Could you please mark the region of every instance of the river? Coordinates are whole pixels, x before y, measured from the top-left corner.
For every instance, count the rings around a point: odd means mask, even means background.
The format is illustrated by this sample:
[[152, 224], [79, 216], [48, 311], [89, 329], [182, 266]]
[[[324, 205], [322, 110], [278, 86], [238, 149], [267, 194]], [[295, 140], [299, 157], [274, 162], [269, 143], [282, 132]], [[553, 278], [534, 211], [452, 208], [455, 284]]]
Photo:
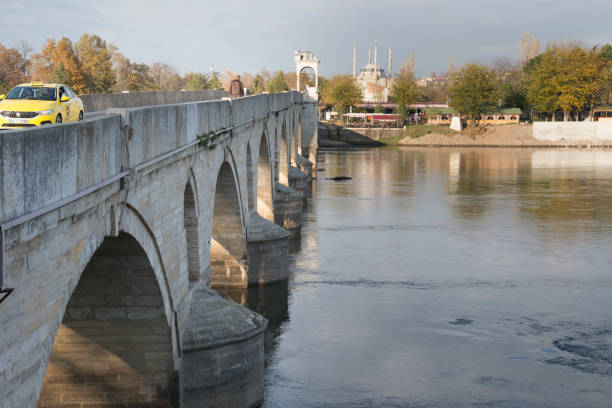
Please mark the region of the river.
[[[612, 407], [612, 150], [570, 150], [471, 148], [388, 148], [320, 151], [312, 196], [305, 204], [301, 242], [293, 243], [290, 281], [283, 284], [225, 293], [271, 320], [266, 335], [265, 407], [460, 407], [483, 406], [508, 407]], [[325, 178], [348, 175], [352, 180], [334, 181]]]

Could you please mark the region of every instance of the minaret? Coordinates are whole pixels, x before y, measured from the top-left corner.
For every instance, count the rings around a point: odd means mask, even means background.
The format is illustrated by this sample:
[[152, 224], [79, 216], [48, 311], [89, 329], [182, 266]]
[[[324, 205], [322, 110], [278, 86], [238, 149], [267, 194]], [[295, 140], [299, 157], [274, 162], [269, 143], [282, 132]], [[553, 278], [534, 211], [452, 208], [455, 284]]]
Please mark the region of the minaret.
[[353, 77], [356, 77], [356, 45], [354, 46], [353, 59]]
[[377, 62], [377, 43], [375, 47], [374, 59], [374, 63], [375, 67], [378, 67]]
[[386, 82], [386, 86], [388, 89], [389, 84], [389, 80], [391, 77], [392, 50], [390, 46], [389, 50], [388, 61], [388, 68]]
[[368, 53], [368, 64], [371, 64], [371, 48], [369, 48]]

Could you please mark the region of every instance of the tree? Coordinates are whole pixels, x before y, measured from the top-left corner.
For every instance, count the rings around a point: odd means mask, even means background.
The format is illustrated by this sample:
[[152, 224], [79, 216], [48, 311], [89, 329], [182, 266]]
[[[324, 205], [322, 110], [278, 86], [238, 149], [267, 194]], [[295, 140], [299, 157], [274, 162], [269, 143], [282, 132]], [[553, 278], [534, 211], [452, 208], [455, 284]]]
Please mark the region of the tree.
[[600, 68], [600, 76], [599, 99], [599, 103], [607, 105], [610, 105], [611, 101], [612, 87], [612, 45], [606, 44], [599, 50]]
[[176, 68], [166, 63], [154, 62], [149, 68], [149, 74], [152, 80], [154, 90], [181, 90], [181, 79]]
[[81, 64], [71, 41], [67, 37], [62, 37], [56, 46], [53, 59], [54, 65], [61, 63], [64, 67], [70, 78], [71, 82], [71, 87], [78, 93], [84, 93], [87, 91], [87, 87], [83, 73]]
[[517, 108], [525, 109], [527, 105], [525, 94], [525, 90], [523, 86], [523, 70], [519, 63], [508, 58], [498, 57], [492, 62], [492, 68], [497, 76], [500, 96], [502, 103], [502, 107], [507, 108]]
[[4, 94], [8, 92], [10, 89], [3, 81], [1, 77], [0, 80], [0, 94]]
[[275, 93], [282, 92], [290, 90], [289, 89], [285, 80], [284, 72], [281, 70], [270, 79], [266, 85], [266, 90], [271, 93]]
[[265, 81], [263, 77], [260, 73], [256, 74], [256, 75], [254, 79], [253, 86], [253, 94], [258, 94], [262, 93], [265, 89]]
[[208, 88], [208, 82], [206, 76], [200, 72], [190, 72], [184, 75], [182, 82], [184, 89], [188, 91], [197, 91], [204, 90]]
[[35, 81], [39, 81], [48, 82], [52, 74], [55, 67], [55, 57], [56, 43], [54, 39], [48, 39], [42, 47], [40, 52], [32, 55], [31, 66], [31, 78]]
[[210, 71], [212, 72], [209, 74], [208, 83], [209, 89], [224, 89], [223, 85], [220, 80], [219, 77], [218, 73], [214, 71]]
[[5, 84], [4, 87], [11, 88], [20, 83], [28, 81], [29, 76], [29, 62], [26, 55], [16, 48], [7, 48], [0, 44], [0, 80]]
[[556, 99], [557, 95], [553, 85], [555, 72], [548, 68], [553, 65], [551, 53], [544, 53], [528, 61], [524, 68], [524, 85], [528, 104], [537, 111], [551, 113], [557, 109], [557, 103]]
[[51, 82], [56, 83], [65, 84], [72, 87], [72, 82], [70, 76], [61, 62], [55, 65], [50, 81]]
[[153, 79], [150, 75], [149, 70], [150, 70], [148, 65], [143, 63], [139, 64], [133, 63], [130, 65], [130, 69], [127, 86], [127, 90], [132, 91], [150, 91], [155, 90], [155, 85]]
[[249, 95], [253, 94], [254, 77], [249, 73], [247, 72], [243, 72], [241, 76], [241, 80], [243, 84], [243, 86], [247, 91]]
[[525, 96], [525, 92], [522, 86], [516, 86], [511, 83], [507, 82], [501, 84], [500, 91], [500, 96], [502, 103], [502, 108], [517, 108], [524, 109], [528, 106], [527, 101]]
[[112, 54], [111, 48], [103, 39], [96, 35], [92, 35], [85, 33], [75, 45], [76, 51], [81, 64], [82, 71], [85, 81], [87, 93], [106, 93], [111, 92], [116, 81], [116, 77], [113, 71]]
[[545, 52], [525, 65], [525, 87], [527, 91], [527, 99], [530, 105], [536, 109], [545, 112], [553, 112], [558, 109], [564, 111], [564, 120], [568, 121], [571, 111], [581, 111], [593, 101], [601, 84], [600, 70], [601, 66], [600, 54], [595, 50], [588, 50], [574, 43], [550, 45]]
[[492, 111], [496, 108], [498, 100], [497, 80], [493, 71], [485, 66], [474, 63], [466, 65], [452, 77], [452, 81], [449, 91], [451, 107], [462, 114], [468, 115], [471, 119], [471, 125], [474, 126], [480, 114]]
[[81, 63], [79, 59], [72, 43], [68, 38], [64, 37], [56, 43], [54, 39], [47, 40], [40, 53], [33, 55], [32, 60], [32, 79], [49, 82], [58, 64], [62, 64], [70, 80], [70, 86], [78, 93], [83, 93], [87, 91], [87, 85], [83, 73]]
[[531, 59], [535, 57], [540, 54], [540, 42], [536, 38], [532, 37], [530, 33], [523, 33], [521, 37], [520, 44], [520, 53], [519, 62], [522, 67]]
[[362, 90], [357, 86], [354, 78], [350, 75], [336, 75], [330, 80], [329, 84], [326, 84], [326, 98], [331, 104], [336, 106], [336, 111], [343, 113], [347, 111], [349, 106], [353, 106], [361, 102], [363, 98]]
[[410, 105], [416, 101], [418, 93], [416, 82], [412, 68], [410, 64], [404, 64], [400, 67], [400, 71], [393, 82], [391, 92], [395, 101], [399, 106], [399, 111], [406, 114]]

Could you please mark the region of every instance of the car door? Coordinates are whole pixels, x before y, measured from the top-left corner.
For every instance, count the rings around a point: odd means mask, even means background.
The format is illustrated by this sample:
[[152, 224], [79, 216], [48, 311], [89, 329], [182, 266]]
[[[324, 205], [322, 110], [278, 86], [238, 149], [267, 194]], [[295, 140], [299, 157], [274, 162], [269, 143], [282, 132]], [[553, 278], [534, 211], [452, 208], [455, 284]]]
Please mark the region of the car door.
[[82, 107], [80, 103], [78, 98], [72, 89], [67, 86], [65, 86], [67, 92], [69, 97], [71, 100], [71, 112], [72, 118], [75, 122], [79, 120], [79, 115], [82, 109]]
[[59, 90], [59, 95], [61, 107], [60, 111], [62, 112], [62, 117], [64, 122], [69, 122], [74, 121], [74, 113], [72, 108], [72, 104], [73, 104], [71, 99], [65, 102], [61, 102], [61, 99], [65, 96], [71, 98], [68, 92], [64, 86], [61, 86]]

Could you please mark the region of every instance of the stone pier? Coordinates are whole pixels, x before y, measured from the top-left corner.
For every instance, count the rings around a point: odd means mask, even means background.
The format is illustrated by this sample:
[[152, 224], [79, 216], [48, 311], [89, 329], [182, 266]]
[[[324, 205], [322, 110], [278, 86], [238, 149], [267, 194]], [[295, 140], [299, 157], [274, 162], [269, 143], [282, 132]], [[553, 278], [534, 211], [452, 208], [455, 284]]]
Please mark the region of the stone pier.
[[256, 407], [260, 405], [263, 395], [264, 355], [264, 332], [268, 323], [265, 318], [233, 302], [222, 297], [214, 291], [202, 285], [194, 290], [188, 324], [185, 331], [183, 343], [183, 367], [181, 380], [183, 391], [183, 408], [218, 407]]
[[308, 184], [311, 179], [308, 175], [302, 172], [299, 168], [290, 165], [289, 172], [289, 186], [295, 191], [299, 194], [302, 199], [308, 196]]
[[302, 196], [297, 192], [291, 188], [282, 184], [278, 183], [276, 185], [276, 196], [274, 202], [274, 215], [275, 223], [287, 230], [291, 233], [291, 237], [300, 233], [302, 221]]
[[301, 154], [297, 154], [296, 157], [295, 164], [297, 168], [298, 168], [305, 174], [310, 178], [313, 177], [313, 163], [311, 163], [308, 159], [304, 158]]
[[268, 284], [288, 279], [289, 268], [288, 247], [289, 231], [263, 218], [256, 213], [251, 213], [249, 220], [249, 227], [247, 235], [247, 242], [249, 261], [248, 281], [246, 286], [252, 286]]

